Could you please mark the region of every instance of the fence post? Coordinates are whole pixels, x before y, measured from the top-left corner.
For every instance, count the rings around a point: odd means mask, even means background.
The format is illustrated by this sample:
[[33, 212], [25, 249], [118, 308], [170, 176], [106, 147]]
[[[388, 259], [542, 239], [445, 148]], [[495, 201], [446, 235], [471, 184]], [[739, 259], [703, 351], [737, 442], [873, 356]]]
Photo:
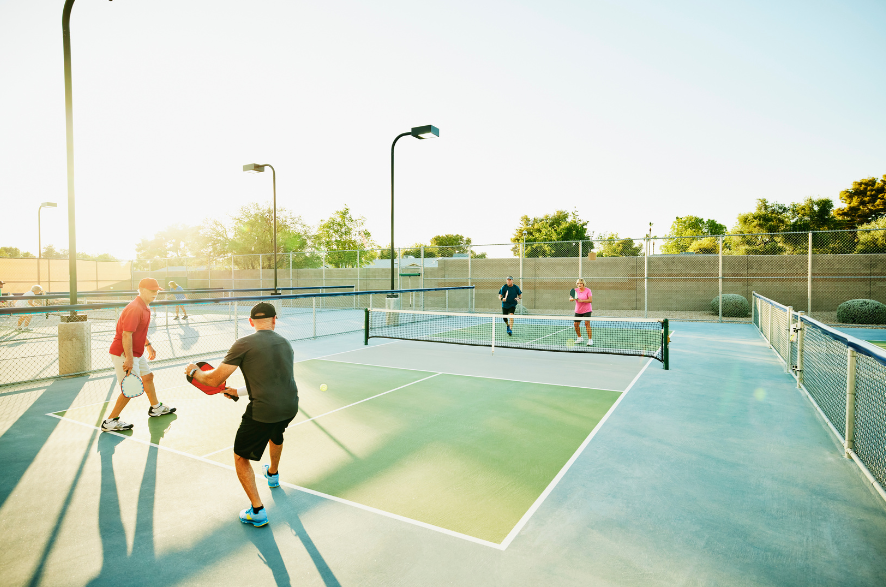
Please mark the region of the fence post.
[[808, 270], [807, 293], [807, 307], [806, 314], [812, 316], [812, 248], [813, 236], [811, 230], [808, 234]]
[[360, 291], [360, 270], [361, 266], [360, 257], [360, 251], [358, 248], [357, 253], [357, 274], [356, 287], [356, 291]]
[[207, 268], [208, 278], [207, 289], [211, 289], [211, 271], [212, 259], [210, 258], [208, 259], [207, 260]]
[[718, 322], [722, 323], [722, 306], [723, 284], [723, 236], [721, 234], [718, 240], [718, 314], [719, 312]]
[[[294, 287], [293, 283], [292, 262], [292, 251], [290, 251], [289, 254], [289, 274], [290, 288]], [[291, 290], [290, 293], [292, 293]]]
[[790, 373], [791, 351], [791, 328], [793, 313], [793, 308], [788, 305], [787, 312], [787, 330], [785, 344], [785, 358], [784, 373]]
[[523, 264], [524, 266], [523, 260], [525, 253], [524, 246], [526, 245], [522, 242], [520, 245], [520, 251], [519, 274], [519, 287], [522, 293], [524, 289], [523, 278]]
[[[263, 289], [263, 255], [259, 253], [259, 266], [260, 274], [259, 285], [259, 289]], [[263, 295], [263, 292], [259, 292], [259, 295]]]
[[804, 349], [804, 336], [805, 328], [803, 327], [802, 318], [803, 312], [797, 312], [797, 364], [796, 368], [797, 382], [797, 387], [800, 388], [803, 386], [803, 373], [804, 361], [803, 357]]
[[235, 289], [236, 288], [235, 281], [235, 271], [234, 256], [232, 252], [231, 257], [231, 289]]
[[773, 309], [771, 304], [767, 304], [768, 311], [767, 324], [767, 341], [769, 345], [769, 348], [772, 348], [772, 338], [771, 334], [772, 328], [772, 319]]
[[[99, 266], [98, 261], [95, 261], [95, 272], [96, 290], [100, 290], [99, 283], [98, 274], [99, 270]], [[168, 259], [167, 261], [167, 266], [166, 275], [168, 281]], [[39, 268], [39, 263], [40, 261], [38, 258], [38, 266]]]
[[[423, 290], [425, 287], [425, 277], [424, 256], [425, 250], [422, 244], [420, 248], [421, 262], [421, 269], [420, 286]], [[426, 292], [422, 291], [421, 296], [421, 310], [424, 311], [424, 298]]]
[[644, 255], [644, 318], [648, 318], [648, 252], [648, 238], [644, 238], [645, 244], [646, 253]]
[[851, 459], [851, 453], [854, 449], [855, 402], [856, 359], [856, 352], [853, 348], [848, 348], [846, 403], [845, 448], [844, 456]]
[[238, 303], [236, 300], [234, 303], [234, 337], [236, 341], [239, 337], [239, 320]]
[[467, 248], [468, 260], [468, 286], [470, 286], [472, 277], [471, 272], [471, 256], [472, 252], [471, 250], [472, 246], [468, 246]]
[[312, 296], [312, 334], [313, 338], [316, 338], [316, 302], [317, 298]]
[[[583, 241], [580, 240], [578, 243], [579, 251], [579, 273], [578, 278], [583, 278]], [[521, 287], [522, 290], [522, 284]]]

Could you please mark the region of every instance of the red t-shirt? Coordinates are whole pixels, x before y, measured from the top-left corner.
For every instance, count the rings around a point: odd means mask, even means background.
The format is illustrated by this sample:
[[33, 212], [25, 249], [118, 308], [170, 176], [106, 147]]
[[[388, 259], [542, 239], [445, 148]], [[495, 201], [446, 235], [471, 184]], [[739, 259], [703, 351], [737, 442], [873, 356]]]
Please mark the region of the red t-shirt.
[[116, 332], [109, 351], [113, 355], [121, 356], [124, 352], [122, 340], [123, 332], [132, 332], [132, 351], [134, 357], [141, 357], [144, 351], [151, 314], [150, 309], [140, 297], [136, 297], [133, 301], [128, 304], [121, 313], [116, 325]]

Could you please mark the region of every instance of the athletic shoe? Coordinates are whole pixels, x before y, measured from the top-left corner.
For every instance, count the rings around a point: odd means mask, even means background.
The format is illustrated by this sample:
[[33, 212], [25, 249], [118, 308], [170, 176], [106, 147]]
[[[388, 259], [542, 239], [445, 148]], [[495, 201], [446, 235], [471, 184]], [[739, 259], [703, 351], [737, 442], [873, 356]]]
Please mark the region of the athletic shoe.
[[188, 320], [189, 318], [189, 316], [188, 315], [184, 315], [183, 319]]
[[176, 316], [172, 319], [177, 320], [179, 320], [179, 318], [180, 317]]
[[34, 329], [27, 327], [21, 328], [21, 331], [24, 332], [32, 332], [33, 330]]
[[240, 521], [245, 524], [251, 524], [255, 527], [260, 527], [268, 524], [266, 509], [262, 509], [259, 513], [255, 513], [252, 507], [242, 510], [239, 515]]
[[513, 333], [510, 327], [508, 327], [507, 330], [507, 334], [510, 336], [512, 336]]
[[148, 414], [151, 417], [157, 417], [165, 415], [170, 414], [176, 411], [176, 408], [167, 406], [161, 403], [157, 408], [149, 407]]
[[101, 429], [103, 431], [117, 431], [130, 430], [133, 428], [133, 424], [128, 423], [120, 421], [119, 417], [112, 419], [106, 419], [102, 422]]
[[575, 340], [576, 344], [581, 344], [583, 342], [583, 338], [580, 336]]
[[592, 339], [589, 339], [587, 342], [587, 346], [593, 346], [593, 344], [594, 344]]
[[265, 464], [262, 468], [264, 477], [268, 480], [268, 486], [271, 488], [275, 488], [280, 486], [279, 479], [279, 471], [277, 474], [271, 475], [268, 474], [269, 469], [269, 465]]

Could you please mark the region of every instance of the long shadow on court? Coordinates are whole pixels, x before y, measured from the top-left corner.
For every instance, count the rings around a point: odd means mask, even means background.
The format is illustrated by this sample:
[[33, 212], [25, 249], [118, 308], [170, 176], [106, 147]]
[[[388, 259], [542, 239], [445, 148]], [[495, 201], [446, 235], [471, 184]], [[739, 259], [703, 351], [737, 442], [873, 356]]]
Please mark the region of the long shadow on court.
[[[275, 513], [277, 517], [282, 516], [290, 527], [294, 535], [299, 539], [311, 558], [326, 587], [337, 587], [341, 585], [319, 551], [301, 522], [297, 512], [291, 506], [292, 495], [285, 492], [282, 487], [271, 491], [271, 497], [275, 504], [280, 506]], [[285, 502], [278, 503], [277, 497], [280, 493], [286, 498]]]
[[[61, 421], [56, 418], [49, 418], [44, 414], [68, 409], [90, 379], [89, 376], [75, 379], [52, 381], [30, 406], [0, 438], [0, 469], [3, 473], [0, 477], [0, 507], [3, 506]], [[112, 390], [114, 383], [112, 379], [108, 385]]]

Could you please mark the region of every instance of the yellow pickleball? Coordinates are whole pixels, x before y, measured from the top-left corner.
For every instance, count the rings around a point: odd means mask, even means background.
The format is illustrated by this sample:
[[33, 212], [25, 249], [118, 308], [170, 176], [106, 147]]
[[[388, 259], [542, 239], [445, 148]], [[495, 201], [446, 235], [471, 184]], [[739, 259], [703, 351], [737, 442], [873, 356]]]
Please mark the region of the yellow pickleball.
[[320, 391], [323, 392], [324, 392], [328, 389], [326, 384], [321, 384], [320, 387]]

